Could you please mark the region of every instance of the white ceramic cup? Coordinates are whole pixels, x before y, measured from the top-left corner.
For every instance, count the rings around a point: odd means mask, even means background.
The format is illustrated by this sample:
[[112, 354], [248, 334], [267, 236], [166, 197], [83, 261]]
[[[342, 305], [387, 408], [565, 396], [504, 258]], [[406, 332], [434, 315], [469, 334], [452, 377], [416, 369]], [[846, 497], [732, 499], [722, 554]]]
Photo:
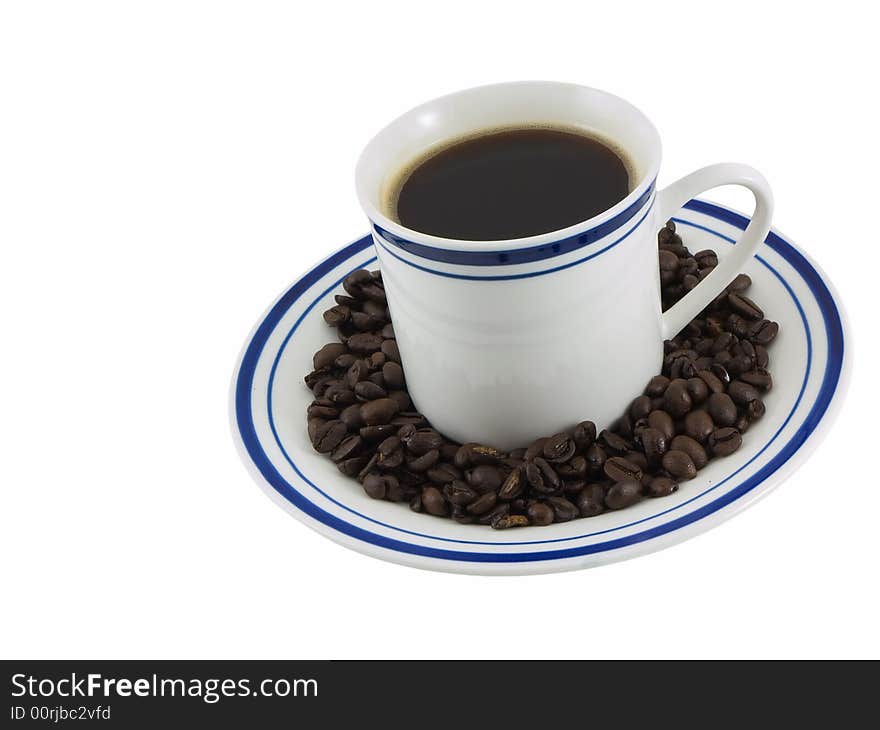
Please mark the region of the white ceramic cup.
[[[533, 439], [562, 431], [583, 420], [593, 420], [600, 429], [618, 417], [661, 367], [664, 340], [673, 337], [733, 279], [769, 232], [773, 203], [770, 188], [761, 174], [746, 165], [726, 163], [705, 167], [656, 192], [662, 145], [655, 127], [638, 109], [620, 98], [592, 88], [553, 82], [515, 82], [468, 89], [425, 103], [393, 121], [368, 143], [356, 167], [356, 185], [360, 202], [369, 218], [410, 393], [417, 408], [444, 434], [461, 442], [481, 442], [507, 450], [528, 445]], [[453, 240], [408, 230], [387, 215], [385, 203], [403, 168], [432, 150], [475, 131], [522, 125], [553, 125], [582, 129], [614, 142], [634, 167], [632, 193], [610, 209], [576, 225], [541, 235], [498, 241]], [[757, 203], [752, 219], [739, 241], [709, 276], [664, 314], [661, 309], [657, 251], [657, 231], [686, 202], [709, 188], [735, 183], [751, 189]]]

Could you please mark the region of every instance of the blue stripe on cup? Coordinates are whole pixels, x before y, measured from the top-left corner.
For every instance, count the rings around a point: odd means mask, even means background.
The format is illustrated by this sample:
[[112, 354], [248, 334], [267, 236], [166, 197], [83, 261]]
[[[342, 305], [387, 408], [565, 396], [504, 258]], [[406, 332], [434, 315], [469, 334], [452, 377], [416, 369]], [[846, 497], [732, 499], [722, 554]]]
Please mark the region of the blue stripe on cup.
[[598, 241], [611, 234], [629, 221], [644, 207], [654, 192], [656, 180], [653, 180], [641, 196], [625, 209], [608, 220], [588, 230], [551, 243], [530, 247], [500, 251], [454, 250], [417, 243], [396, 235], [377, 225], [372, 226], [374, 234], [389, 245], [420, 258], [447, 264], [474, 266], [506, 266], [533, 263], [571, 253]]

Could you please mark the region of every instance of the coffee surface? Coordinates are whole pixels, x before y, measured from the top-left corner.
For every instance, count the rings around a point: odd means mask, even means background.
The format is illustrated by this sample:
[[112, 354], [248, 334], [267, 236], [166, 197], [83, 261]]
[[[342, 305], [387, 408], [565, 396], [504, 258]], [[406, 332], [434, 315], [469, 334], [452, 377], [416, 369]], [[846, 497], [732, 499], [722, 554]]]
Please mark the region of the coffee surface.
[[422, 233], [463, 240], [495, 240], [520, 238], [558, 230], [588, 219], [618, 203], [631, 191], [627, 164], [615, 151], [598, 139], [577, 132], [548, 128], [529, 128], [497, 131], [455, 143], [415, 164], [397, 186], [396, 194], [391, 196], [392, 216], [405, 226]]

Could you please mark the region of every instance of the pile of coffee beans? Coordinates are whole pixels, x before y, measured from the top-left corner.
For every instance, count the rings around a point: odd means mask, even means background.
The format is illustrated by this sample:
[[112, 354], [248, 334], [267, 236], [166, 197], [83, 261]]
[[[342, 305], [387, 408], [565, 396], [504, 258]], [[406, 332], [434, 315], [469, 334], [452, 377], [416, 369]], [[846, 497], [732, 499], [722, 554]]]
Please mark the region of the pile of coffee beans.
[[[409, 396], [380, 273], [358, 269], [342, 282], [347, 295], [336, 295], [336, 305], [324, 312], [324, 320], [338, 331], [339, 341], [327, 344], [314, 355], [314, 370], [304, 378], [315, 397], [307, 412], [309, 437], [316, 451], [327, 455], [343, 474], [357, 479], [371, 498], [407, 503], [413, 511], [501, 529], [529, 525], [545, 525], [622, 509], [643, 499], [669, 496], [714, 458], [728, 456], [741, 447], [744, 432], [766, 412], [762, 397], [772, 386], [767, 348], [780, 330], [747, 295], [751, 279], [742, 273], [674, 339], [666, 342], [662, 369], [609, 428], [598, 433], [594, 423], [585, 420], [569, 431], [542, 438], [525, 447], [505, 453], [489, 445], [454, 443], [438, 432], [415, 410]], [[664, 310], [674, 304], [712, 271], [719, 261], [712, 249], [690, 254], [671, 221], [658, 234], [659, 262]]]

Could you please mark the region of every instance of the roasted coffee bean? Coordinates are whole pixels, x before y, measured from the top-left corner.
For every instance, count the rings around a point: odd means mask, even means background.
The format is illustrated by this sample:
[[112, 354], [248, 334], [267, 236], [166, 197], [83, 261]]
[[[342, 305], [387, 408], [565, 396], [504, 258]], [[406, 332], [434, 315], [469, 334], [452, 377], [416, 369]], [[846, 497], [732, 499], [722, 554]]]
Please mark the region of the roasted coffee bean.
[[714, 423], [719, 426], [730, 426], [735, 422], [737, 414], [736, 405], [730, 396], [726, 393], [713, 393], [708, 400], [708, 411]]
[[662, 375], [655, 375], [649, 382], [645, 389], [644, 394], [652, 398], [662, 396], [669, 384], [669, 378]]
[[324, 393], [324, 397], [337, 405], [342, 406], [349, 405], [355, 403], [357, 398], [354, 392], [346, 385], [338, 384], [333, 384]]
[[576, 448], [575, 444], [572, 438], [565, 433], [559, 433], [548, 438], [543, 447], [543, 457], [548, 461], [554, 463], [561, 463], [567, 461], [574, 455]]
[[466, 510], [470, 514], [479, 516], [487, 512], [493, 508], [498, 500], [495, 492], [486, 492], [469, 504], [467, 505]]
[[428, 478], [434, 483], [445, 484], [457, 479], [462, 479], [462, 472], [450, 463], [440, 463], [428, 470], [427, 473]]
[[454, 505], [461, 506], [465, 506], [476, 500], [479, 494], [463, 481], [457, 479], [448, 483], [443, 487], [444, 493], [450, 502]]
[[733, 401], [738, 405], [745, 406], [749, 403], [760, 398], [760, 394], [754, 386], [740, 380], [736, 380], [731, 382], [728, 388], [728, 394]]
[[370, 353], [380, 350], [383, 341], [381, 336], [367, 332], [360, 332], [349, 337], [348, 342], [348, 347], [354, 352], [371, 354]]
[[613, 485], [609, 490], [605, 496], [605, 504], [609, 509], [616, 510], [625, 508], [635, 503], [641, 499], [641, 483], [638, 481], [621, 481]]
[[364, 403], [361, 407], [361, 416], [365, 424], [369, 426], [386, 424], [398, 413], [398, 405], [396, 401], [386, 397], [387, 398], [381, 398]]
[[369, 496], [375, 499], [384, 499], [386, 495], [389, 484], [392, 484], [397, 481], [395, 477], [388, 475], [381, 475], [377, 473], [371, 473], [366, 476], [363, 481], [363, 489]]
[[399, 409], [401, 415], [409, 409], [412, 405], [411, 399], [406, 391], [400, 390], [393, 390], [387, 393], [387, 397], [388, 397], [397, 402]]
[[367, 457], [363, 456], [359, 456], [340, 461], [336, 464], [339, 471], [346, 476], [351, 477], [355, 477], [367, 462]]
[[422, 510], [421, 493], [417, 494], [410, 500], [409, 505], [410, 509], [414, 512], [420, 513]]
[[348, 275], [343, 281], [343, 287], [350, 296], [357, 299], [362, 296], [361, 287], [372, 283], [372, 278], [368, 270], [363, 269], [359, 269]]
[[445, 516], [449, 513], [449, 508], [440, 490], [432, 486], [426, 486], [421, 491], [421, 504], [425, 511], [434, 516]]
[[687, 384], [687, 390], [694, 404], [697, 405], [702, 404], [708, 397], [710, 391], [706, 382], [699, 377], [693, 377], [688, 379]]
[[667, 411], [655, 410], [648, 415], [648, 424], [650, 427], [658, 430], [665, 436], [667, 440], [671, 440], [675, 435], [675, 427], [673, 419]]
[[493, 518], [490, 524], [493, 529], [506, 529], [525, 526], [529, 525], [529, 519], [526, 515], [510, 514], [505, 514]]
[[693, 402], [687, 390], [687, 385], [685, 381], [679, 380], [675, 380], [671, 382], [664, 395], [664, 406], [669, 415], [676, 417], [681, 417], [691, 409]]
[[385, 388], [385, 383], [384, 378], [381, 371], [377, 371], [370, 374], [368, 378], [369, 381], [374, 383], [379, 386]]
[[669, 450], [676, 450], [685, 452], [691, 459], [695, 466], [698, 470], [703, 468], [707, 465], [709, 460], [705, 449], [698, 441], [691, 437], [686, 435], [678, 435], [669, 443]]
[[679, 258], [673, 253], [667, 250], [660, 250], [658, 255], [659, 263], [659, 268], [661, 272], [676, 272], [679, 267]]
[[538, 525], [542, 526], [551, 524], [554, 520], [555, 515], [551, 507], [541, 502], [537, 502], [528, 508], [528, 513], [529, 523], [533, 525]]
[[604, 430], [599, 434], [599, 439], [606, 448], [612, 452], [619, 454], [622, 454], [629, 450], [629, 443], [621, 436], [608, 430]]
[[561, 485], [561, 480], [551, 465], [544, 459], [540, 457], [536, 457], [532, 464], [540, 470], [543, 481], [543, 492], [548, 493], [558, 491]]
[[716, 252], [710, 249], [708, 249], [699, 251], [694, 254], [694, 257], [700, 267], [700, 268], [715, 267], [718, 265], [718, 258]]
[[351, 435], [346, 437], [334, 448], [330, 454], [331, 461], [339, 462], [350, 458], [355, 455], [364, 443], [359, 435]]
[[530, 461], [537, 457], [542, 455], [544, 446], [548, 439], [546, 438], [540, 438], [531, 443], [527, 448], [523, 457], [525, 461]]
[[401, 437], [408, 451], [416, 455], [421, 455], [433, 450], [439, 450], [443, 444], [443, 438], [438, 432], [432, 429], [424, 428], [422, 429], [413, 429], [405, 434]]
[[583, 478], [586, 474], [588, 469], [588, 465], [584, 456], [578, 455], [572, 458], [567, 462], [555, 465], [555, 470], [562, 479], [576, 479]]
[[400, 427], [406, 425], [411, 425], [417, 427], [424, 427], [427, 423], [424, 416], [416, 412], [406, 411], [408, 412], [400, 412], [391, 420], [391, 424]]
[[400, 363], [401, 359], [397, 343], [395, 339], [386, 339], [382, 342], [381, 351], [389, 361]]
[[754, 344], [765, 346], [774, 340], [778, 334], [779, 326], [776, 322], [765, 320], [756, 323], [749, 328], [749, 336]]
[[383, 321], [365, 312], [356, 312], [351, 312], [351, 323], [357, 330], [364, 331], [368, 331], [376, 329], [382, 325]]
[[615, 482], [630, 481], [639, 481], [642, 477], [642, 469], [638, 466], [625, 458], [619, 457], [612, 457], [607, 460], [604, 466], [604, 471], [607, 476]]
[[633, 422], [628, 414], [624, 414], [619, 418], [614, 421], [610, 427], [611, 431], [621, 436], [625, 439], [631, 439], [633, 435]]
[[739, 376], [740, 380], [754, 387], [764, 391], [769, 391], [772, 387], [772, 377], [766, 369], [759, 368], [754, 370], [744, 373]]
[[730, 293], [728, 296], [728, 302], [731, 308], [737, 313], [749, 320], [759, 320], [763, 319], [764, 315], [763, 311], [751, 299], [740, 293]]
[[387, 396], [385, 389], [368, 380], [357, 383], [354, 387], [354, 392], [357, 398], [366, 401], [379, 399]]
[[337, 357], [349, 351], [347, 347], [344, 343], [328, 343], [315, 353], [313, 360], [313, 365], [315, 370], [319, 370], [330, 367], [334, 362]]
[[329, 420], [336, 419], [340, 413], [339, 409], [328, 400], [326, 405], [322, 402], [315, 402], [310, 405], [307, 410], [307, 418], [319, 418]]
[[650, 479], [647, 485], [647, 492], [650, 497], [662, 497], [667, 496], [677, 491], [679, 484], [669, 477], [658, 476]]
[[763, 369], [767, 368], [769, 364], [769, 356], [765, 346], [755, 343], [755, 351], [756, 367]]
[[659, 463], [662, 456], [666, 451], [668, 446], [668, 440], [666, 434], [655, 428], [649, 427], [641, 431], [639, 438], [642, 448], [647, 459], [650, 465]]
[[517, 498], [525, 491], [526, 481], [523, 469], [517, 468], [510, 472], [510, 473], [504, 481], [499, 490], [498, 495], [499, 499], [506, 500], [512, 500]]
[[708, 441], [709, 447], [712, 452], [715, 456], [727, 456], [735, 452], [742, 445], [742, 438], [740, 432], [734, 428], [727, 427], [718, 429], [711, 434]]
[[382, 367], [382, 375], [387, 386], [391, 389], [400, 389], [404, 387], [404, 374], [401, 366], [398, 362], [388, 361]]
[[765, 414], [766, 410], [764, 402], [760, 400], [754, 400], [749, 403], [746, 408], [746, 415], [750, 421], [759, 420]]
[[726, 386], [730, 381], [730, 375], [724, 366], [719, 363], [715, 363], [708, 368], [712, 374], [723, 384]]
[[434, 449], [414, 458], [407, 459], [407, 465], [410, 470], [417, 472], [424, 472], [436, 465], [440, 457], [440, 450]]
[[594, 443], [586, 449], [585, 456], [589, 471], [596, 474], [602, 471], [607, 457], [606, 453], [602, 447], [598, 444]]
[[349, 389], [354, 389], [356, 385], [367, 378], [369, 374], [369, 366], [365, 360], [361, 359], [357, 359], [351, 364], [346, 373], [345, 380]]
[[579, 513], [578, 508], [570, 501], [564, 497], [560, 496], [552, 496], [547, 498], [546, 503], [550, 506], [554, 513], [555, 522], [567, 522], [577, 517]]
[[326, 323], [331, 326], [336, 327], [348, 321], [351, 315], [351, 311], [348, 306], [338, 304], [324, 312], [323, 317]]
[[629, 416], [632, 422], [634, 423], [643, 418], [647, 417], [648, 413], [652, 410], [652, 398], [647, 395], [640, 395], [631, 404], [629, 410]]
[[576, 499], [576, 504], [582, 517], [590, 517], [595, 516], [605, 511], [605, 491], [600, 484], [588, 484], [578, 495]]
[[713, 420], [707, 411], [703, 410], [696, 410], [686, 414], [684, 421], [685, 433], [692, 438], [699, 442], [705, 442], [709, 435], [715, 428]]
[[746, 290], [751, 286], [752, 282], [751, 278], [747, 275], [742, 273], [737, 275], [734, 279], [726, 288], [726, 292], [741, 292]]
[[729, 350], [737, 340], [736, 336], [726, 331], [720, 334], [714, 341], [710, 352], [712, 355], [716, 355], [724, 351], [729, 351]]
[[382, 367], [386, 361], [385, 355], [381, 352], [374, 352], [367, 357], [365, 361], [368, 365], [371, 371], [381, 370]]
[[487, 464], [477, 465], [467, 473], [466, 477], [469, 485], [481, 493], [498, 490], [500, 488], [502, 481], [501, 471], [495, 466]]
[[314, 442], [316, 438], [318, 430], [322, 428], [327, 422], [325, 419], [319, 418], [309, 418], [307, 424], [307, 430], [310, 441]]
[[364, 426], [359, 429], [359, 433], [362, 439], [373, 442], [381, 440], [395, 433], [398, 428], [391, 424], [383, 424], [381, 425], [376, 425]]
[[749, 329], [749, 321], [740, 315], [732, 312], [728, 317], [725, 323], [727, 330], [737, 337], [740, 338], [746, 337]]
[[639, 467], [644, 472], [648, 467], [648, 463], [645, 454], [641, 451], [633, 449], [625, 453], [623, 458]]
[[315, 450], [320, 453], [329, 453], [334, 450], [347, 435], [347, 429], [344, 423], [339, 420], [328, 421], [318, 428], [313, 441], [313, 445]]
[[679, 480], [689, 480], [696, 476], [697, 470], [695, 465], [689, 454], [680, 450], [674, 449], [667, 452], [662, 459], [662, 466], [671, 476]]

